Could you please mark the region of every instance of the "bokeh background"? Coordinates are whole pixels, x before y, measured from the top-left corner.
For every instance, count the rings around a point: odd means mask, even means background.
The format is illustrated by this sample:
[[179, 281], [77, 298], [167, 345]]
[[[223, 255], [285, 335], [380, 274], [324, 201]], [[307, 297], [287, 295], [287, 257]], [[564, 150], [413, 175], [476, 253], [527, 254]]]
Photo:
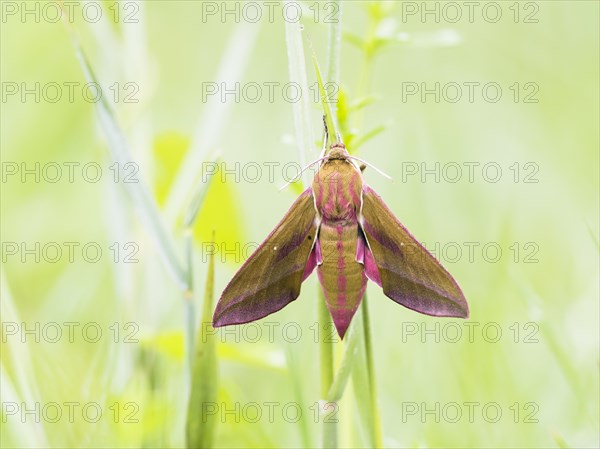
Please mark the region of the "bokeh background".
[[[209, 16], [206, 1], [101, 2], [84, 9], [86, 2], [75, 2], [72, 23], [138, 165], [116, 168], [95, 107], [81, 92], [85, 81], [68, 29], [45, 3], [1, 2], [2, 291], [1, 440], [2, 447], [183, 447], [188, 395], [184, 329], [189, 309], [126, 185], [114, 181], [130, 173], [148, 188], [179, 259], [184, 257], [182, 218], [197, 185], [201, 185], [217, 153], [227, 176], [215, 175], [193, 228], [195, 320], [200, 320], [212, 230], [220, 252], [215, 256], [215, 299], [247, 254], [277, 223], [298, 193], [299, 185], [278, 191], [300, 162], [299, 141], [308, 162], [319, 157], [322, 107], [315, 97], [316, 80], [309, 49], [313, 49], [324, 70], [327, 65], [327, 16], [336, 10], [324, 2], [301, 3], [306, 72], [311, 89], [306, 118], [313, 135], [297, 135], [292, 103], [282, 91], [291, 78], [282, 4], [274, 4], [273, 21], [268, 18], [268, 6], [258, 1], [263, 18], [252, 24], [253, 11], [221, 17], [221, 8], [236, 9], [235, 2], [209, 4], [219, 12]], [[463, 2], [343, 2], [339, 102], [349, 105], [368, 97], [370, 105], [349, 112], [347, 132], [361, 136], [378, 130], [354, 152], [395, 178], [392, 183], [367, 167], [365, 178], [412, 233], [429, 247], [459, 282], [472, 309], [469, 321], [434, 319], [397, 306], [372, 283], [368, 289], [378, 400], [386, 447], [599, 447], [599, 101], [599, 4], [591, 1], [476, 2], [471, 20]], [[318, 289], [315, 275], [307, 280], [297, 301], [264, 321], [215, 333], [218, 367], [216, 447], [319, 447], [321, 427], [314, 415], [319, 398], [319, 346], [316, 342]], [[348, 386], [337, 414], [341, 447], [368, 447], [361, 417], [360, 385]], [[239, 97], [202, 96], [210, 84], [239, 90]], [[501, 87], [501, 97], [494, 103], [481, 90], [487, 82]], [[303, 411], [298, 423], [282, 412], [290, 402]], [[434, 89], [439, 82], [439, 95], [409, 95], [411, 87]], [[243, 87], [256, 82], [263, 91], [258, 101]], [[378, 42], [373, 58], [365, 58], [364, 42]], [[178, 178], [187, 176], [195, 181], [173, 191]], [[466, 83], [479, 83], [470, 102]], [[51, 183], [57, 163], [63, 172], [59, 180]], [[98, 182], [91, 182], [94, 167], [102, 167]], [[456, 84], [463, 90], [461, 99], [453, 103]], [[79, 244], [69, 261], [67, 243]], [[345, 343], [337, 342], [335, 350], [338, 362]], [[67, 164], [74, 166], [74, 181], [69, 180]], [[90, 261], [97, 247], [103, 250], [97, 261]], [[276, 83], [270, 100], [266, 83]], [[77, 83], [70, 99], [67, 83]], [[268, 403], [277, 403], [271, 420]], [[91, 244], [89, 259], [80, 251]], [[421, 15], [426, 7], [440, 13]], [[35, 173], [21, 177], [23, 167]]]

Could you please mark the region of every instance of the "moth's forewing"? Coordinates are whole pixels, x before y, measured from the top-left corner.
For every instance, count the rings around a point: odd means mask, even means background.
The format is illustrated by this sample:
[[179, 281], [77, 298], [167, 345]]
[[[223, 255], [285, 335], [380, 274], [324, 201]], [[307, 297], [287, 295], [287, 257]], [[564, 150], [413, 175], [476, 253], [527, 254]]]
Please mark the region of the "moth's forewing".
[[[378, 268], [380, 284], [386, 296], [406, 307], [428, 315], [458, 317], [467, 318], [469, 313], [467, 303], [461, 290], [453, 278], [431, 254], [420, 244], [396, 218], [377, 194], [364, 184], [362, 210], [360, 222], [367, 240], [368, 248], [364, 251], [370, 251]], [[365, 261], [371, 256], [366, 254]]]
[[213, 318], [213, 326], [218, 327], [233, 324], [241, 324], [259, 319], [279, 310], [298, 297], [302, 281], [306, 276], [305, 269], [316, 238], [317, 230], [315, 219], [316, 215], [312, 190], [309, 188], [300, 195], [280, 222], [266, 239], [248, 259], [226, 287], [217, 305]]

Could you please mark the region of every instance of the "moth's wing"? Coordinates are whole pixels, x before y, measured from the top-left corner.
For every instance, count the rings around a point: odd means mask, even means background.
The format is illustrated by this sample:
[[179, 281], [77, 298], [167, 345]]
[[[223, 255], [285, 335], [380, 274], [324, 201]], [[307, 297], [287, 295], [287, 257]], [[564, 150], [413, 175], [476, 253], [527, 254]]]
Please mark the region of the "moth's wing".
[[266, 239], [248, 259], [232, 279], [223, 292], [213, 316], [213, 326], [218, 327], [233, 324], [241, 324], [262, 318], [282, 308], [299, 296], [301, 283], [307, 275], [308, 265], [315, 266], [308, 260], [315, 243], [317, 231], [316, 213], [312, 191], [310, 187], [300, 195], [280, 222]]
[[371, 265], [375, 262], [378, 273], [367, 272], [367, 276], [383, 287], [384, 294], [399, 304], [424, 314], [467, 318], [469, 313], [467, 302], [462, 292], [454, 279], [430, 253], [419, 243], [397, 219], [377, 194], [366, 184], [363, 188], [363, 199], [360, 223], [366, 238], [368, 246], [365, 251], [365, 265]]

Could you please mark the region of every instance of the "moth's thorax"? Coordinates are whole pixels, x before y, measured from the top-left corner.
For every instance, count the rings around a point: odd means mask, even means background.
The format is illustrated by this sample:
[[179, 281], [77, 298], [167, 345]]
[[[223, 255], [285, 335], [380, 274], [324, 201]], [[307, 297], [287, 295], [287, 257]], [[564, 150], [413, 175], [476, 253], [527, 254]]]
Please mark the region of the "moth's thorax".
[[348, 160], [348, 153], [343, 143], [337, 143], [331, 144], [330, 150], [327, 156], [329, 161], [334, 160]]
[[332, 150], [330, 156], [322, 166], [315, 176], [312, 185], [315, 196], [315, 202], [317, 210], [324, 221], [339, 222], [356, 222], [357, 214], [360, 209], [361, 203], [362, 177], [358, 169], [343, 155], [348, 153], [344, 150], [338, 153], [337, 148]]

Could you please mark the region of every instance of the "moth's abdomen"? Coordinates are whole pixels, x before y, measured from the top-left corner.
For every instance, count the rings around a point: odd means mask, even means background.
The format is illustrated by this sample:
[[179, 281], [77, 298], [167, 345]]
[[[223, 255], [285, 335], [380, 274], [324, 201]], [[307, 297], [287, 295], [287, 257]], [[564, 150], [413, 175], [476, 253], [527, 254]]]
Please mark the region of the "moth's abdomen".
[[352, 318], [365, 292], [367, 280], [363, 265], [355, 261], [358, 235], [358, 224], [345, 225], [325, 220], [320, 224], [319, 239], [323, 262], [318, 268], [318, 277], [323, 289], [328, 307], [339, 334], [343, 337]]

